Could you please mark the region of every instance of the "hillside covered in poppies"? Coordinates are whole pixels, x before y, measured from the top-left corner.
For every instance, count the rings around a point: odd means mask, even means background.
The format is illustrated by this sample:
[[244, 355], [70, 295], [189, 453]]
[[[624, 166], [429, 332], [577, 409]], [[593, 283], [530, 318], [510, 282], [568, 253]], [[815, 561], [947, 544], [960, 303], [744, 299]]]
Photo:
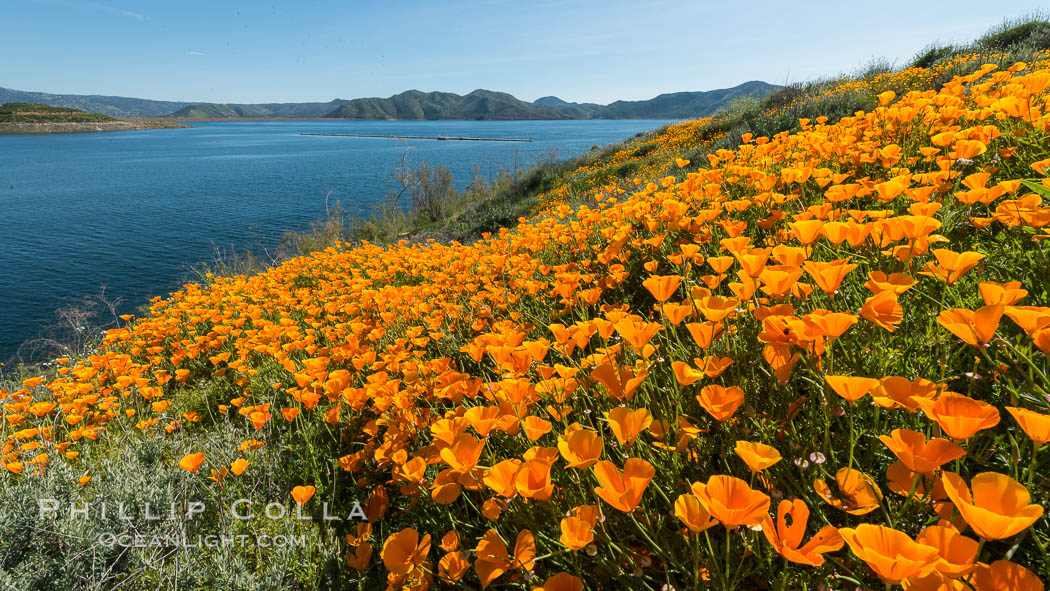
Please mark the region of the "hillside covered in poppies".
[[148, 315], [128, 319], [82, 358], [65, 358], [1, 391], [3, 454], [0, 458], [0, 582], [16, 588], [371, 589], [774, 589], [1041, 590], [1050, 578], [1050, 469], [1050, 166], [1050, 24], [1035, 21], [994, 31], [967, 48], [932, 48], [904, 69], [877, 68], [744, 101], [710, 118], [681, 123], [626, 142], [544, 188], [534, 214], [472, 242], [341, 243], [252, 276], [215, 277], [154, 301]]

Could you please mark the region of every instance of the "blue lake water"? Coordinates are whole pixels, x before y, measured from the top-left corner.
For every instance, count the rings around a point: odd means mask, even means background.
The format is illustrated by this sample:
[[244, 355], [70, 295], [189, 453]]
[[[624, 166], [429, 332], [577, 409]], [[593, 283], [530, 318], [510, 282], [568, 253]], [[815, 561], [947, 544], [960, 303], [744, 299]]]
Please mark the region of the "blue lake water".
[[[216, 248], [263, 252], [275, 248], [286, 231], [306, 231], [337, 199], [346, 212], [364, 214], [392, 187], [388, 179], [407, 149], [410, 162], [448, 165], [461, 187], [470, 180], [475, 162], [490, 179], [500, 170], [528, 165], [553, 150], [564, 159], [660, 126], [666, 121], [539, 121], [483, 122], [472, 121], [364, 122], [328, 121], [194, 123], [192, 129], [41, 135], [0, 135], [0, 362], [13, 357], [22, 342], [40, 336], [43, 328], [56, 322], [56, 310], [105, 290], [106, 298], [120, 298], [119, 313], [131, 313], [154, 296], [165, 296], [191, 278], [190, 267], [214, 259]], [[533, 138], [534, 143], [474, 142], [302, 136], [301, 132]]]

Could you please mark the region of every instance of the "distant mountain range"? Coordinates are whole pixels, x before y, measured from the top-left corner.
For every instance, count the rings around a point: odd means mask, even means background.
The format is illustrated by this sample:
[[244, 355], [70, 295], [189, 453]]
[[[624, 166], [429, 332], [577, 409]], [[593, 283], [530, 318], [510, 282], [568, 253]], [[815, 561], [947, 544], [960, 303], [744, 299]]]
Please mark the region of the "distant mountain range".
[[170, 117], [176, 119], [271, 118], [333, 118], [375, 120], [394, 119], [417, 120], [453, 119], [474, 120], [624, 119], [683, 119], [708, 115], [727, 105], [736, 98], [747, 96], [762, 97], [779, 87], [760, 81], [750, 81], [728, 89], [664, 94], [645, 101], [617, 101], [607, 105], [568, 102], [554, 96], [546, 96], [529, 103], [506, 93], [478, 89], [465, 95], [451, 93], [410, 90], [385, 98], [334, 99], [328, 102], [244, 104], [191, 103], [95, 95], [63, 95], [21, 91], [0, 87], [0, 102], [34, 102], [120, 117]]
[[192, 104], [187, 102], [160, 101], [113, 96], [90, 95], [54, 94], [23, 91], [0, 87], [0, 103], [18, 102], [39, 103], [53, 106], [79, 109], [88, 113], [98, 113], [118, 117], [156, 117], [171, 113]]
[[362, 119], [456, 119], [479, 120], [564, 119], [682, 119], [709, 115], [738, 97], [749, 96], [762, 97], [779, 87], [764, 82], [751, 81], [729, 89], [665, 94], [643, 101], [617, 101], [608, 105], [589, 103], [571, 103], [554, 96], [543, 97], [531, 103], [519, 100], [510, 94], [485, 90], [477, 90], [462, 96], [453, 93], [408, 91], [385, 98], [363, 98], [349, 101], [325, 116], [331, 118]]

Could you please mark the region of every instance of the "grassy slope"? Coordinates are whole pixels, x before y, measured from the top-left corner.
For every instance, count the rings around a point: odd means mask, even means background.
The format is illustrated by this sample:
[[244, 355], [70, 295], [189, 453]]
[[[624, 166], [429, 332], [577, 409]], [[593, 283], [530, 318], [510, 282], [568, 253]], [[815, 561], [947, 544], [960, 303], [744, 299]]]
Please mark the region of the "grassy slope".
[[[980, 55], [943, 53], [929, 67], [880, 72], [790, 89], [707, 120], [676, 125], [558, 169], [522, 193], [536, 212], [527, 222], [474, 243], [334, 247], [252, 277], [219, 278], [155, 303], [151, 315], [109, 335], [96, 355], [60, 364], [56, 381], [33, 380], [7, 395], [3, 418], [7, 475], [2, 487], [0, 563], [14, 587], [112, 586], [229, 588], [376, 587], [400, 564], [411, 570], [394, 583], [424, 580], [428, 568], [476, 560], [489, 526], [512, 547], [524, 529], [536, 536], [538, 583], [563, 570], [604, 586], [688, 587], [703, 573], [713, 586], [878, 585], [878, 579], [848, 547], [832, 553], [820, 568], [785, 562], [758, 532], [717, 527], [698, 537], [683, 532], [690, 519], [690, 484], [719, 475], [739, 476], [760, 502], [766, 492], [803, 500], [812, 513], [806, 539], [824, 524], [845, 528], [867, 523], [896, 528], [911, 539], [937, 519], [936, 505], [899, 494], [893, 454], [877, 437], [899, 427], [937, 437], [953, 427], [908, 409], [943, 386], [994, 406], [1000, 423], [959, 441], [968, 454], [946, 466], [969, 482], [980, 471], [1007, 474], [1025, 485], [1039, 504], [1048, 502], [1044, 454], [1037, 456], [1005, 406], [1047, 412], [1048, 284], [1047, 209], [1040, 182], [1047, 158], [1047, 63], [1024, 44], [1046, 28], [1023, 35], [1004, 29], [979, 42]], [[305, 535], [303, 549], [186, 549], [179, 551], [106, 549], [94, 539], [113, 523], [39, 518], [29, 499], [46, 495], [69, 501], [210, 502], [207, 512], [186, 526], [193, 533], [269, 531]], [[318, 488], [304, 510], [318, 518], [322, 500], [344, 515], [355, 500], [366, 501], [372, 527], [265, 520], [223, 521], [217, 506], [249, 493], [263, 502], [285, 501], [296, 484]], [[985, 562], [1009, 556], [1044, 578], [1050, 577], [1045, 517], [1032, 530], [981, 546]], [[593, 527], [595, 553], [567, 551], [558, 536], [567, 510], [597, 504], [605, 519]], [[605, 440], [599, 469], [570, 469], [558, 445], [576, 422]], [[625, 501], [593, 492], [606, 468], [635, 470], [647, 485], [635, 512], [614, 508]], [[845, 404], [825, 379], [828, 374], [882, 378], [875, 403]], [[772, 445], [786, 458], [757, 478], [732, 452], [738, 439]], [[979, 282], [1020, 280], [1029, 309], [981, 307], [1004, 296]], [[620, 406], [646, 410], [652, 422], [629, 444], [610, 413]], [[906, 272], [917, 284], [893, 299], [864, 283], [874, 272]], [[990, 347], [970, 347], [965, 311], [1001, 320]], [[392, 556], [413, 538], [409, 527], [434, 537], [425, 564], [411, 565]], [[824, 293], [821, 270], [805, 260], [855, 264], [835, 293]], [[719, 386], [741, 388], [745, 399], [729, 421], [710, 404]], [[820, 499], [813, 480], [854, 487], [845, 512]], [[936, 249], [983, 254], [976, 268], [951, 270], [951, 256]], [[203, 468], [195, 475], [175, 468], [183, 454], [205, 452]], [[243, 475], [205, 478], [241, 456], [252, 462]], [[462, 536], [462, 557], [436, 547], [453, 526]], [[872, 479], [835, 483], [836, 474], [852, 465]], [[1031, 63], [1012, 72], [976, 68], [988, 62], [1009, 66], [1021, 58]], [[135, 522], [124, 528], [166, 533], [172, 524]], [[455, 214], [467, 233], [486, 224], [462, 220], [483, 203]], [[93, 551], [95, 562], [42, 558]], [[462, 575], [471, 587], [487, 569], [474, 568]], [[521, 202], [498, 194], [512, 216]], [[526, 575], [513, 568], [493, 585]]]

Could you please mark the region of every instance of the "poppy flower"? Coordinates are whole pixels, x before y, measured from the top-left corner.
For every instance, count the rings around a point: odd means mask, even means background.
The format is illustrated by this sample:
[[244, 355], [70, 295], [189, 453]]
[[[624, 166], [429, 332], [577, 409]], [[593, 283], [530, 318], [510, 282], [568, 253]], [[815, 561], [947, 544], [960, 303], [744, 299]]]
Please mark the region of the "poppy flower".
[[883, 291], [890, 291], [898, 296], [904, 293], [917, 283], [910, 275], [903, 273], [893, 273], [889, 274], [879, 271], [873, 271], [869, 273], [869, 280], [864, 286], [875, 295]]
[[695, 482], [692, 486], [692, 492], [712, 517], [730, 529], [740, 525], [753, 526], [759, 524], [766, 515], [770, 504], [770, 497], [764, 493], [751, 489], [745, 481], [731, 476], [723, 475], [715, 475], [710, 477], [707, 483]]
[[605, 460], [598, 462], [594, 467], [594, 473], [598, 480], [600, 485], [594, 489], [596, 494], [616, 509], [625, 512], [632, 512], [640, 503], [645, 490], [655, 474], [655, 468], [648, 462], [639, 458], [630, 458], [625, 462], [622, 474], [612, 462]]
[[825, 380], [831, 387], [834, 392], [849, 402], [855, 402], [867, 394], [878, 385], [879, 381], [873, 378], [858, 377], [852, 376], [830, 376], [826, 375]]
[[190, 454], [183, 457], [179, 462], [178, 467], [189, 472], [194, 473], [198, 472], [199, 469], [205, 458], [205, 454], [202, 452]]
[[660, 276], [652, 275], [641, 283], [653, 296], [658, 302], [662, 303], [669, 299], [677, 290], [683, 278], [678, 275]]
[[610, 428], [621, 445], [632, 446], [640, 432], [648, 428], [654, 419], [651, 414], [646, 408], [634, 409], [626, 407], [616, 407], [605, 413]]
[[563, 545], [574, 551], [578, 551], [594, 541], [594, 536], [591, 523], [577, 517], [570, 516], [562, 519], [560, 523], [561, 535], [559, 539]]
[[903, 319], [903, 310], [894, 292], [887, 290], [880, 292], [866, 300], [860, 312], [863, 317], [878, 326], [890, 332], [895, 331], [896, 327]]
[[460, 433], [450, 446], [440, 450], [440, 458], [451, 467], [453, 471], [459, 474], [467, 473], [475, 467], [485, 446], [485, 442], [467, 433]]
[[933, 438], [928, 441], [924, 434], [910, 430], [894, 429], [889, 436], [880, 434], [879, 438], [910, 470], [923, 474], [931, 472], [945, 463], [965, 456], [965, 450], [956, 444], [946, 439], [940, 438]]
[[570, 468], [585, 469], [597, 462], [602, 453], [604, 445], [603, 439], [593, 430], [581, 427], [578, 423], [573, 423], [558, 439], [558, 450]]
[[898, 376], [887, 376], [880, 379], [878, 384], [871, 392], [873, 399], [878, 405], [884, 408], [903, 408], [911, 412], [917, 412], [920, 408], [916, 401], [920, 398], [933, 399], [944, 387], [931, 381], [920, 378], [913, 380]]
[[314, 486], [297, 486], [292, 489], [290, 494], [298, 505], [303, 505], [312, 498], [316, 490]]
[[1008, 476], [993, 472], [986, 472], [976, 475], [971, 482], [972, 491], [959, 475], [947, 471], [941, 476], [946, 493], [969, 526], [982, 538], [997, 540], [1011, 537], [1026, 529], [1043, 515], [1043, 506], [1030, 503], [1031, 498], [1027, 488]]
[[1025, 567], [1006, 560], [998, 560], [989, 565], [983, 564], [978, 565], [971, 580], [974, 587], [979, 591], [1044, 591], [1044, 585], [1040, 579]]
[[996, 407], [985, 402], [973, 399], [963, 395], [951, 392], [945, 392], [935, 400], [919, 398], [915, 400], [929, 418], [935, 421], [950, 438], [957, 440], [965, 440], [980, 430], [991, 428], [998, 424], [1000, 420], [1000, 415]]
[[345, 560], [346, 564], [352, 568], [359, 571], [363, 571], [368, 568], [373, 552], [373, 545], [368, 542], [362, 542], [354, 547], [354, 553], [346, 553]]
[[552, 463], [541, 459], [531, 459], [524, 462], [520, 467], [515, 476], [515, 488], [521, 496], [539, 501], [544, 501], [549, 499], [553, 491], [553, 486], [550, 473]]
[[396, 575], [403, 575], [411, 572], [425, 561], [430, 550], [431, 538], [429, 534], [420, 539], [419, 534], [415, 529], [407, 528], [389, 536], [383, 546], [381, 553], [381, 558], [387, 570]]
[[722, 331], [724, 327], [722, 321], [716, 322], [707, 321], [700, 323], [688, 323], [685, 325], [694, 341], [700, 348], [705, 350], [711, 346], [715, 339]]
[[230, 468], [231, 472], [238, 476], [239, 476], [247, 469], [250, 464], [251, 463], [243, 458], [239, 458], [232, 463]]
[[441, 549], [447, 552], [453, 552], [459, 549], [460, 541], [460, 534], [455, 530], [449, 530], [442, 538], [440, 545]]
[[707, 509], [700, 503], [699, 498], [692, 494], [683, 494], [678, 497], [674, 505], [674, 514], [692, 533], [700, 533], [718, 524], [717, 520], [713, 519]]
[[728, 421], [744, 401], [744, 391], [737, 386], [724, 387], [720, 385], [710, 385], [703, 388], [696, 397], [701, 406], [713, 417], [720, 422]]
[[833, 506], [854, 515], [864, 515], [877, 509], [882, 498], [882, 494], [878, 486], [871, 477], [858, 470], [844, 467], [836, 472], [836, 481], [838, 488], [837, 494], [833, 494], [830, 488], [823, 479], [815, 479], [813, 486], [815, 491], [827, 502]]
[[868, 564], [880, 579], [889, 584], [900, 584], [902, 580], [911, 577], [923, 577], [934, 571], [939, 560], [937, 548], [915, 542], [906, 534], [898, 530], [882, 526], [864, 523], [855, 528], [839, 528], [838, 532], [848, 545], [854, 554]]
[[474, 568], [481, 582], [483, 590], [493, 581], [509, 570], [513, 569], [532, 570], [536, 553], [534, 537], [529, 530], [521, 530], [516, 539], [513, 558], [509, 553], [506, 545], [495, 530], [489, 529], [479, 542], [475, 550], [476, 557]]
[[722, 321], [735, 313], [740, 304], [739, 300], [732, 298], [726, 298], [715, 296], [708, 296], [695, 300], [696, 307], [708, 321], [717, 323]]
[[987, 256], [983, 254], [971, 251], [959, 253], [944, 249], [939, 249], [931, 251], [937, 260], [936, 264], [932, 261], [925, 263], [924, 272], [950, 285], [954, 283]]
[[916, 538], [916, 542], [937, 548], [940, 559], [936, 567], [937, 571], [951, 578], [958, 578], [969, 574], [976, 566], [980, 544], [976, 541], [963, 535], [951, 524], [930, 526], [924, 529]]
[[1017, 281], [1006, 282], [1002, 284], [993, 282], [986, 281], [979, 284], [979, 291], [986, 305], [1001, 304], [1008, 306], [1012, 306], [1029, 294], [1028, 291], [1021, 288], [1021, 282]]
[[1025, 409], [1016, 407], [1006, 407], [1006, 409], [1013, 417], [1028, 437], [1039, 446], [1050, 442], [1050, 416]]
[[583, 581], [577, 577], [566, 572], [560, 572], [546, 579], [542, 586], [536, 587], [532, 587], [532, 591], [584, 591]]
[[850, 264], [848, 258], [829, 262], [808, 261], [803, 266], [804, 270], [811, 276], [818, 287], [826, 294], [831, 295], [837, 292], [843, 280], [847, 274], [858, 266], [855, 264]]
[[967, 343], [973, 346], [984, 346], [992, 340], [1004, 311], [1004, 304], [986, 305], [974, 312], [967, 309], [954, 309], [942, 311], [936, 319], [939, 324]]
[[737, 441], [734, 451], [747, 465], [750, 470], [757, 473], [781, 461], [782, 457], [778, 450], [770, 446], [758, 442]]
[[705, 377], [705, 373], [701, 370], [694, 368], [687, 363], [680, 361], [674, 361], [672, 364], [672, 369], [679, 385], [683, 386], [687, 386]]
[[531, 441], [535, 442], [538, 438], [551, 431], [552, 425], [550, 422], [535, 416], [531, 415], [521, 419], [521, 425], [527, 438]]
[[471, 565], [469, 558], [469, 553], [464, 551], [450, 551], [439, 560], [437, 572], [439, 579], [449, 584], [454, 584], [461, 580], [469, 569]]
[[767, 540], [780, 555], [792, 562], [814, 566], [821, 566], [824, 562], [824, 553], [841, 549], [845, 543], [834, 526], [823, 526], [805, 546], [802, 543], [810, 513], [808, 506], [800, 498], [793, 501], [784, 500], [778, 505], [776, 526], [767, 514], [762, 521], [762, 531]]

